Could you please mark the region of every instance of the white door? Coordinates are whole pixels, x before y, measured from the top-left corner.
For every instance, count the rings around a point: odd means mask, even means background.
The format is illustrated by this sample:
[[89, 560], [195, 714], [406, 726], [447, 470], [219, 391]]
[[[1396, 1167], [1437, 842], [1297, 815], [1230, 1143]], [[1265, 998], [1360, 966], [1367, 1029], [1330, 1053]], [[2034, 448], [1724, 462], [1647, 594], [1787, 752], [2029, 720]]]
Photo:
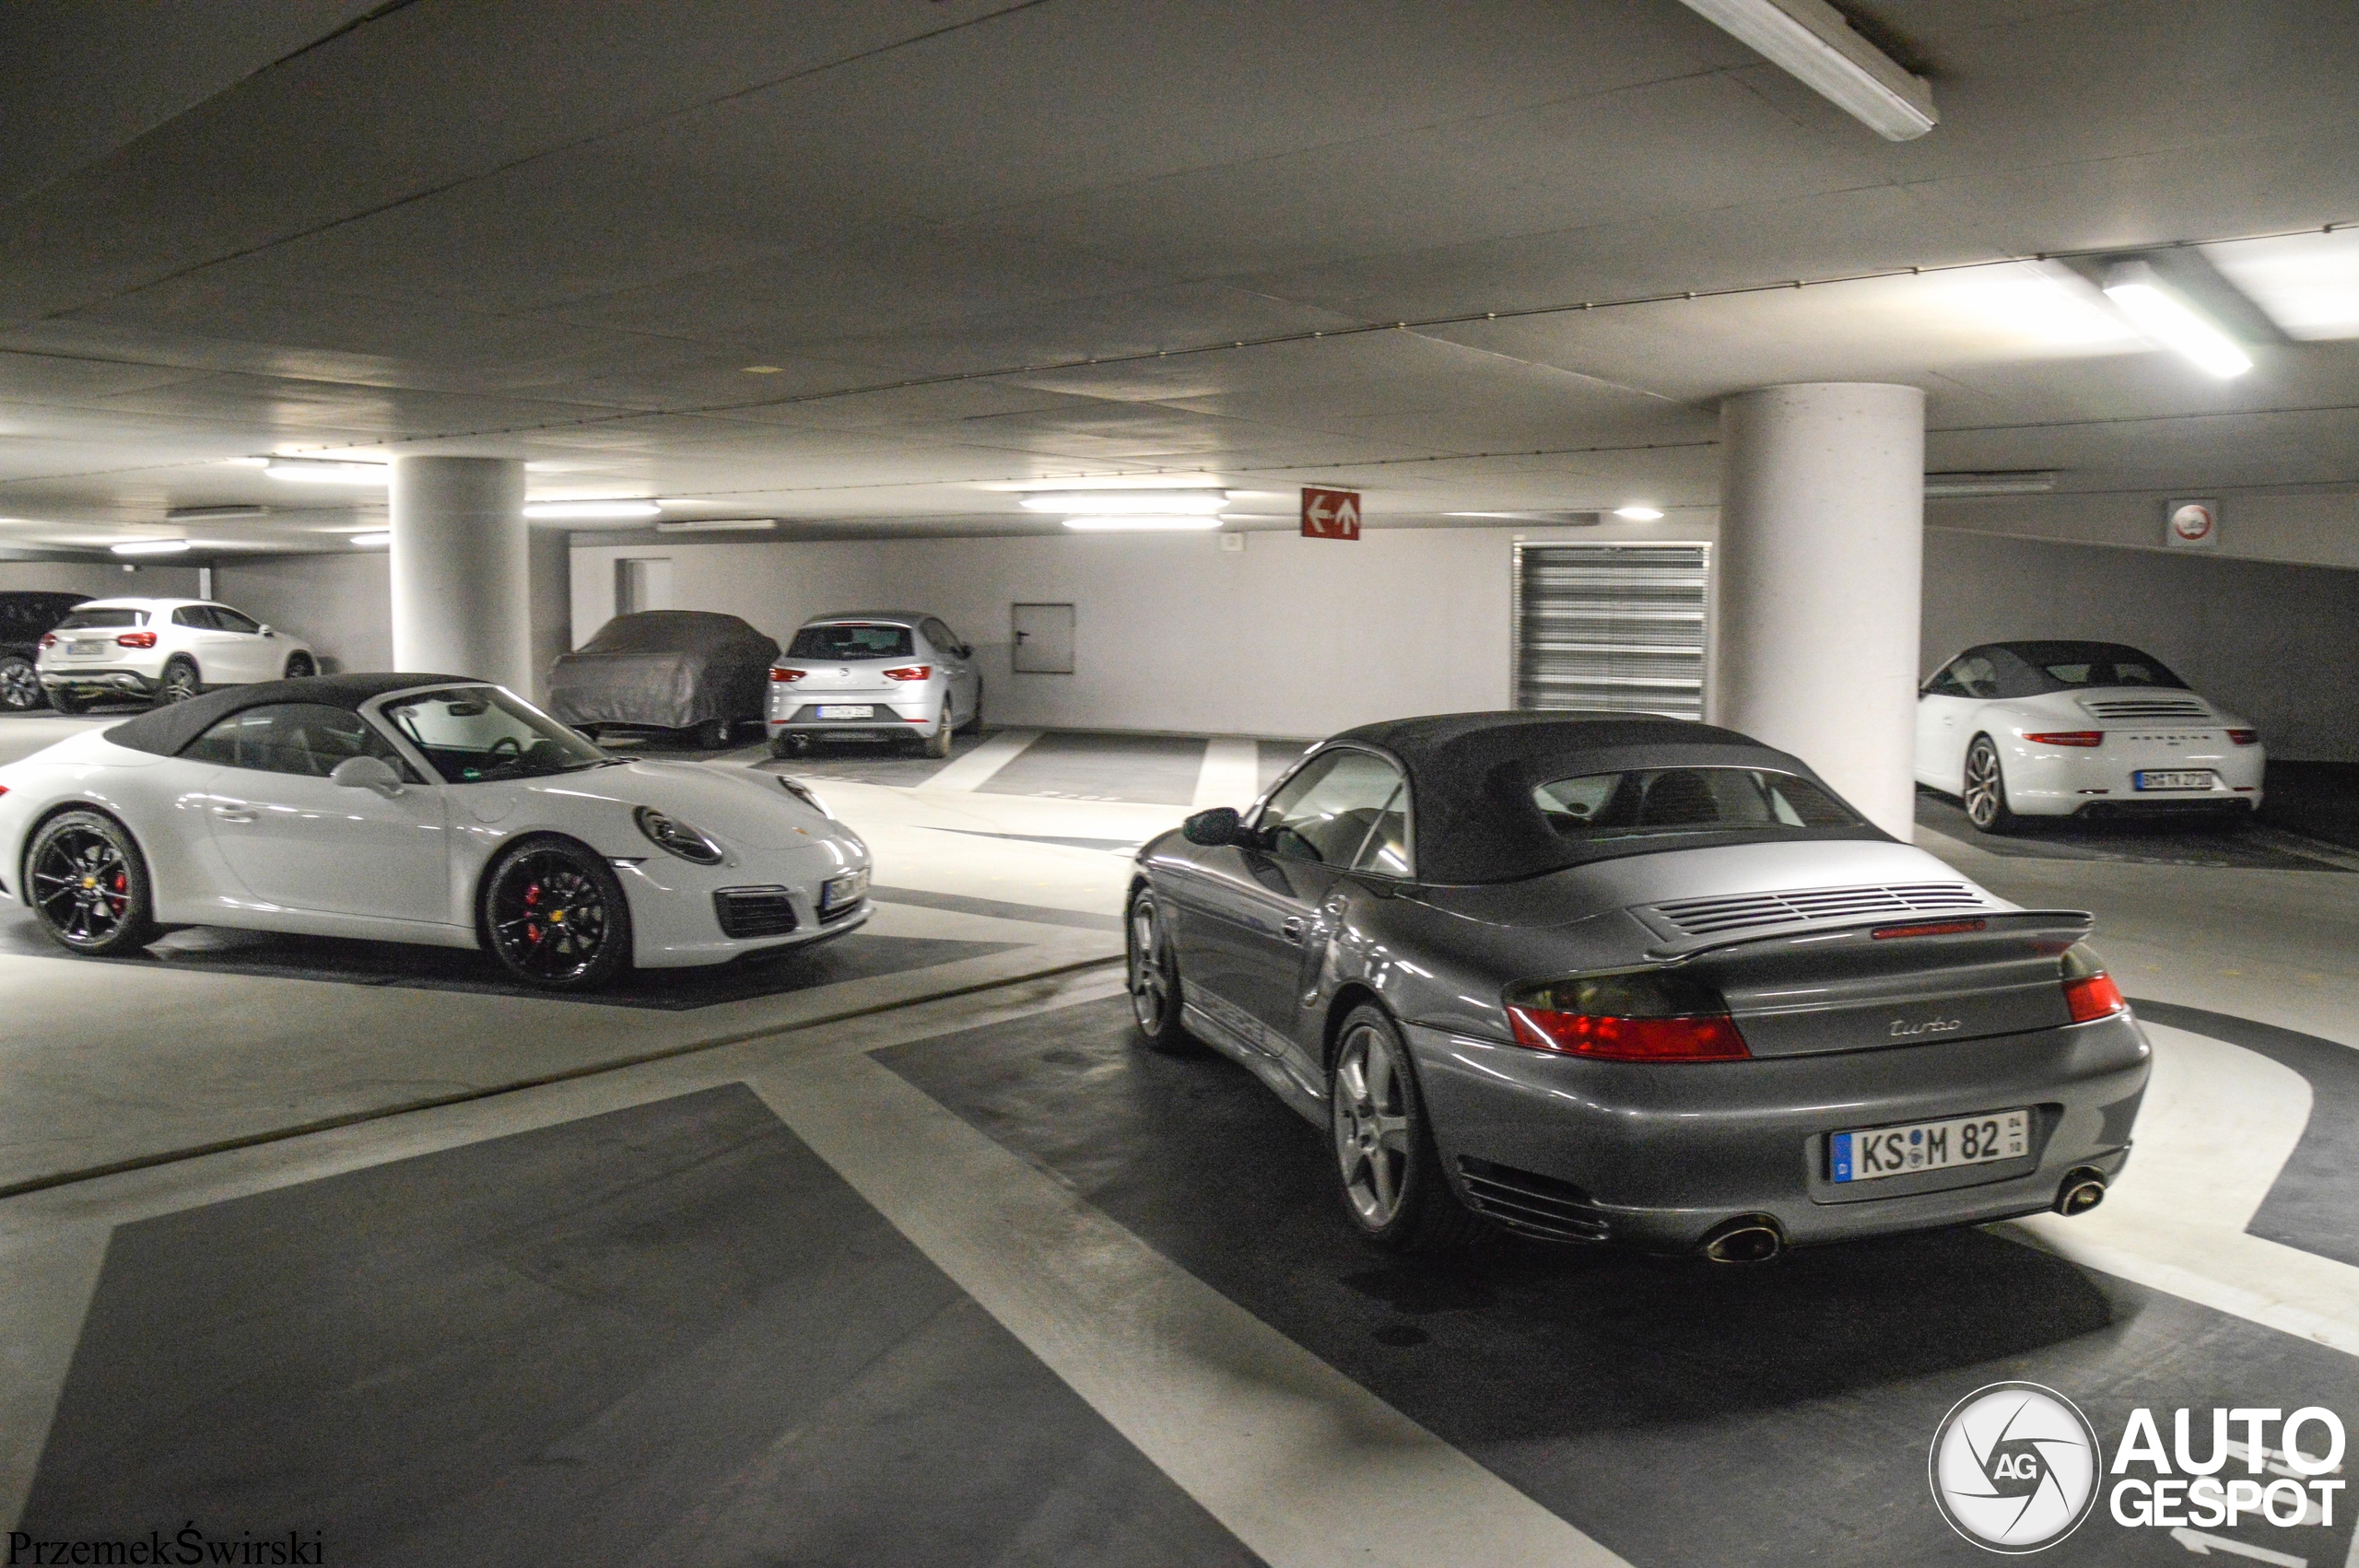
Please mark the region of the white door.
[[1074, 670], [1075, 614], [1073, 603], [1016, 603], [1012, 605], [1012, 670], [1018, 673], [1072, 673]]
[[207, 638], [206, 649], [217, 650], [218, 673], [212, 662], [205, 665], [205, 675], [209, 684], [250, 683], [280, 678], [285, 669], [276, 640], [264, 637], [261, 624], [239, 611], [218, 604], [209, 607], [217, 630]]
[[416, 778], [393, 747], [352, 712], [322, 705], [281, 704], [249, 709], [224, 719], [182, 753], [182, 757], [220, 764], [204, 784], [209, 833], [218, 862], [255, 901], [290, 910], [411, 922], [451, 923], [453, 919], [445, 804], [440, 788], [411, 781], [393, 797], [333, 783], [326, 776], [337, 763], [355, 755], [379, 755], [409, 779]]

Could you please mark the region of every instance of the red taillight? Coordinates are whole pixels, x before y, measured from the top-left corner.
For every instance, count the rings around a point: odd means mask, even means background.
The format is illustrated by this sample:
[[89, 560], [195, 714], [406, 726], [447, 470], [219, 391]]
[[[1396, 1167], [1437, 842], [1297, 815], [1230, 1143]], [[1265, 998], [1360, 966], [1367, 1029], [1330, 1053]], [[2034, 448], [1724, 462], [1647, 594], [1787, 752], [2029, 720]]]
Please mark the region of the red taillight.
[[54, 632], [43, 634], [40, 640], [39, 646], [44, 649], [53, 648], [57, 645], [58, 639]]
[[886, 670], [882, 673], [885, 678], [898, 682], [911, 682], [927, 680], [932, 674], [931, 666], [921, 664]]
[[2032, 743], [2057, 746], [2092, 748], [2101, 746], [2105, 737], [2104, 731], [2066, 731], [2062, 732], [2028, 733], [2023, 738]]
[[2126, 1011], [2127, 1003], [2118, 987], [2107, 975], [2101, 971], [2094, 975], [2069, 978], [2063, 980], [2063, 989], [2072, 1021], [2082, 1023], [2102, 1019]]
[[1599, 1059], [1625, 1061], [1689, 1061], [1745, 1059], [1751, 1055], [1732, 1019], [1724, 1013], [1657, 1018], [1591, 1015], [1511, 1005], [1508, 1010], [1518, 1043], [1532, 1048]]
[[134, 649], [150, 649], [157, 645], [158, 634], [152, 631], [135, 631], [119, 635], [115, 639], [118, 646]]
[[769, 680], [774, 683], [790, 683], [804, 678], [808, 673], [804, 670], [779, 667], [773, 667], [769, 672]]
[[1870, 931], [1872, 940], [1904, 939], [1978, 932], [1987, 929], [1987, 920], [1979, 919], [1879, 927]]
[[2228, 738], [2235, 745], [2247, 746], [2258, 743], [2260, 738], [2259, 731], [2252, 729], [2230, 729], [2226, 732]]

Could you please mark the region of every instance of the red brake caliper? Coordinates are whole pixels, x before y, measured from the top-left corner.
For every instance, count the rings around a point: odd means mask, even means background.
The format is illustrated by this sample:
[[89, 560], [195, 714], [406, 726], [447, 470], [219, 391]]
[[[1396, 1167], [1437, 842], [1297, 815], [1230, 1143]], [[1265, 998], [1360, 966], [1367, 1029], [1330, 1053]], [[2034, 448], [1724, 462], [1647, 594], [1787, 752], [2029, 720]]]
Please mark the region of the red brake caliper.
[[526, 908], [526, 925], [528, 941], [536, 943], [543, 938], [543, 929], [533, 918], [534, 907], [538, 904], [542, 887], [537, 882], [527, 886], [522, 897], [522, 902]]

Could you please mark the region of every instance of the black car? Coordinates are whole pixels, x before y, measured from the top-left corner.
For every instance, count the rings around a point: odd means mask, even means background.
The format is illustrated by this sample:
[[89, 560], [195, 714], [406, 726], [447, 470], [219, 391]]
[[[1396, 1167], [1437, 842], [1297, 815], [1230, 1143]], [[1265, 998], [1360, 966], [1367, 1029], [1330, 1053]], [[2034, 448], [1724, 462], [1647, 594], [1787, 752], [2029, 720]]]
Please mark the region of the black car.
[[709, 611], [646, 611], [614, 617], [585, 645], [555, 660], [550, 672], [550, 710], [562, 721], [593, 736], [608, 730], [647, 729], [696, 731], [698, 743], [710, 749], [723, 746], [736, 723], [762, 719], [770, 666], [780, 651], [776, 641], [734, 615]]
[[58, 591], [0, 591], [0, 711], [21, 712], [43, 707], [46, 699], [35, 668], [39, 640], [88, 595]]

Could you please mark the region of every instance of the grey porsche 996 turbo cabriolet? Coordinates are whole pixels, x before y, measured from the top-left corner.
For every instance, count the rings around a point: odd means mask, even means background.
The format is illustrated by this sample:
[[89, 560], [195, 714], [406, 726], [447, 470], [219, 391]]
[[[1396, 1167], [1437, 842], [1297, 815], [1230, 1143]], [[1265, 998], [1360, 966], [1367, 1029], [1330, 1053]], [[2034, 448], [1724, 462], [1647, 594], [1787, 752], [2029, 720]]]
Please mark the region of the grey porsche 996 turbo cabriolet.
[[1315, 746], [1251, 809], [1203, 811], [1140, 849], [1127, 907], [1130, 987], [1139, 1030], [1161, 1050], [1205, 1043], [1242, 1063], [1330, 1137], [1344, 1211], [1370, 1242], [1402, 1250], [1456, 1245], [1496, 1226], [1528, 1236], [1758, 1262], [1787, 1247], [2094, 1207], [2126, 1163], [2150, 1051], [2118, 988], [2086, 945], [2090, 914], [2019, 908], [1870, 824], [1798, 759], [1723, 728], [1642, 715], [1511, 712], [1423, 718], [1356, 728]]

